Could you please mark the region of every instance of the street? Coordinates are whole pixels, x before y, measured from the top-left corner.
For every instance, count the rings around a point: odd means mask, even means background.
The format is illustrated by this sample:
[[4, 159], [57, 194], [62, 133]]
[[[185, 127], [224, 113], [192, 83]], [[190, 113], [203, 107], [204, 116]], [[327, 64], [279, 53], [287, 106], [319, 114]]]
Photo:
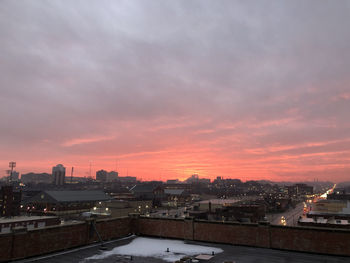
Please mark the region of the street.
[[299, 216], [302, 216], [304, 207], [304, 203], [302, 201], [300, 204], [299, 202], [293, 210], [293, 208], [286, 211], [282, 213], [272, 214], [267, 214], [267, 217], [271, 224], [277, 225], [281, 225], [281, 221], [282, 215], [285, 219], [286, 223], [286, 225], [291, 226], [296, 226], [298, 221]]

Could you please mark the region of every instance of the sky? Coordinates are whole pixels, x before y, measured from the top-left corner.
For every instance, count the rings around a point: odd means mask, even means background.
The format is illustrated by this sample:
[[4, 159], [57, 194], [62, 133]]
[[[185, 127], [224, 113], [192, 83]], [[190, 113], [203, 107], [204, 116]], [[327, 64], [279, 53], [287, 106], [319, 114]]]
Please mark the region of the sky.
[[61, 162], [69, 171], [74, 165], [75, 176], [95, 176], [96, 169], [117, 170], [121, 176], [135, 176], [142, 180], [185, 179], [193, 174], [212, 179], [218, 176], [248, 180], [300, 181], [329, 180], [337, 182], [347, 180], [350, 173], [350, 2], [346, 0], [275, 1], [253, 0], [234, 1], [186, 0], [81, 1], [35, 0], [19, 1], [1, 0], [0, 8], [0, 176], [5, 176], [9, 161], [16, 161], [18, 172], [51, 172], [51, 167]]

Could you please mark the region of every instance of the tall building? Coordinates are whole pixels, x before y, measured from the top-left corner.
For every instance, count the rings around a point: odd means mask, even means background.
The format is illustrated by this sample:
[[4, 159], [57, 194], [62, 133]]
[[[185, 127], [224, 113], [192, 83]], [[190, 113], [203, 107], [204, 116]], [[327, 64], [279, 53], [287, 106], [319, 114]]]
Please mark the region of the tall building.
[[65, 177], [66, 169], [62, 164], [58, 164], [52, 168], [52, 174], [54, 178], [53, 184], [54, 183], [56, 185], [61, 186], [65, 184]]
[[100, 182], [106, 182], [107, 180], [107, 173], [108, 175], [107, 171], [103, 170], [100, 170], [96, 172], [96, 180]]
[[0, 217], [5, 217], [18, 216], [20, 213], [21, 193], [21, 191], [17, 191], [13, 189], [13, 186], [2, 186], [1, 190], [0, 209]]

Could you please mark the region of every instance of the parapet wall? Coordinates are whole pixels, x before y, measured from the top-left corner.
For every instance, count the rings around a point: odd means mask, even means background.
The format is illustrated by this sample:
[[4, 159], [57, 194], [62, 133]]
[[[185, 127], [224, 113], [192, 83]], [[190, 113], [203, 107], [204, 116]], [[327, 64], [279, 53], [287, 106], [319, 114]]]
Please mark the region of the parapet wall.
[[[91, 224], [92, 224], [91, 220], [85, 222], [66, 225], [52, 226], [39, 229], [17, 231], [7, 234], [0, 234], [0, 262], [7, 262], [7, 261], [45, 254], [90, 244], [97, 241], [98, 238]], [[96, 222], [96, 227], [104, 240], [114, 239], [128, 235], [131, 231], [130, 224], [131, 219], [128, 217], [115, 219], [101, 220]]]
[[324, 254], [350, 256], [350, 230], [340, 229], [314, 228], [304, 227], [292, 227], [278, 226], [266, 224], [246, 224], [223, 222], [214, 222], [190, 220], [172, 219], [153, 219], [140, 217], [138, 221], [136, 233], [140, 235], [175, 238], [199, 241], [220, 243], [277, 249]]
[[[165, 219], [133, 216], [121, 218], [97, 220], [96, 226], [103, 240], [116, 239], [134, 233], [141, 235], [220, 243], [287, 250], [326, 254], [350, 256], [350, 230], [342, 229], [311, 228], [305, 227], [287, 227], [264, 224], [243, 224], [237, 223], [200, 221], [188, 219]], [[0, 234], [0, 258], [1, 262], [41, 255], [90, 244], [99, 240], [98, 239], [90, 221], [69, 225], [51, 226], [46, 228], [23, 231], [17, 231], [7, 234]]]

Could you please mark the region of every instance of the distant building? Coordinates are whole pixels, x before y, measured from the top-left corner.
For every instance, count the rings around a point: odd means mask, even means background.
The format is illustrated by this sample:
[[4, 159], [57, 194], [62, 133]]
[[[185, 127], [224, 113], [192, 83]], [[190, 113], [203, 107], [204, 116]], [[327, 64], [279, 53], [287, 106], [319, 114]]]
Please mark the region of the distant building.
[[12, 175], [10, 175], [12, 178], [11, 177], [12, 181], [18, 181], [19, 179], [19, 172], [15, 171], [12, 171]]
[[118, 172], [114, 171], [110, 171], [112, 172], [108, 172], [107, 175], [107, 182], [112, 182], [118, 179]]
[[334, 189], [333, 193], [327, 195], [327, 199], [330, 200], [349, 200], [350, 202], [350, 193], [348, 193], [344, 190], [346, 189], [337, 188], [335, 189]]
[[41, 183], [51, 184], [53, 181], [53, 177], [51, 174], [45, 173], [28, 173], [26, 174], [22, 174], [21, 177], [20, 181], [25, 184], [32, 183], [38, 184]]
[[54, 178], [54, 179], [53, 183], [58, 186], [61, 186], [65, 184], [65, 177], [66, 169], [62, 164], [58, 164], [52, 168], [52, 174]]
[[166, 181], [166, 184], [178, 184], [179, 182], [179, 180], [177, 179], [170, 179]]
[[266, 210], [265, 205], [256, 203], [241, 203], [225, 204], [220, 207], [213, 209], [210, 201], [208, 204], [208, 209], [202, 209], [201, 210], [202, 206], [195, 206], [193, 210], [189, 211], [189, 216], [198, 219], [220, 221], [236, 221], [249, 223], [250, 222], [256, 222], [260, 221], [264, 219]]
[[209, 184], [210, 184], [210, 179], [200, 178], [199, 178], [198, 174], [193, 174], [192, 176], [185, 180], [185, 183], [193, 184], [194, 183]]
[[3, 217], [7, 217], [18, 216], [20, 213], [21, 193], [21, 191], [17, 191], [13, 189], [13, 186], [2, 186], [1, 190], [0, 211], [0, 216]]
[[320, 200], [317, 202], [312, 204], [311, 211], [308, 212], [307, 215], [308, 218], [328, 218], [341, 219], [350, 220], [350, 201], [346, 200]]
[[118, 181], [122, 182], [123, 183], [135, 183], [137, 182], [137, 178], [135, 177], [130, 176], [127, 176], [123, 177], [118, 177]]
[[107, 171], [103, 170], [100, 170], [96, 172], [96, 180], [100, 182], [106, 182], [107, 180], [107, 173], [108, 175]]
[[54, 213], [62, 211], [71, 211], [88, 210], [92, 208], [96, 205], [96, 202], [108, 201], [111, 199], [109, 195], [106, 194], [102, 191], [91, 191], [85, 190], [83, 191], [42, 191], [28, 199], [23, 202], [24, 208], [28, 211], [33, 212], [50, 213]]
[[297, 184], [290, 186], [286, 186], [286, 188], [288, 195], [292, 197], [293, 196], [295, 197], [303, 195], [312, 195], [313, 193], [313, 186], [309, 186], [305, 184]]
[[297, 188], [297, 191], [299, 195], [312, 195], [313, 193], [313, 186], [311, 186], [304, 184], [296, 184]]
[[[141, 200], [151, 200], [155, 198], [156, 194], [156, 192], [158, 193], [161, 188], [160, 189], [159, 185], [150, 183], [143, 183], [145, 184], [140, 184], [136, 185], [130, 189], [130, 193], [131, 191], [134, 195], [136, 199]], [[165, 191], [161, 190], [162, 193]]]
[[199, 181], [199, 177], [198, 174], [193, 174], [193, 175], [184, 181], [187, 183], [194, 183]]
[[333, 217], [328, 218], [318, 217], [314, 218], [304, 217], [300, 217], [298, 220], [298, 225], [310, 227], [318, 227], [337, 228], [341, 228], [350, 229], [350, 220], [340, 219], [336, 219]]
[[187, 191], [184, 189], [170, 189], [166, 188], [165, 190], [164, 188], [164, 193], [166, 200], [170, 206], [184, 206], [185, 204], [191, 200], [191, 196], [188, 191]]

